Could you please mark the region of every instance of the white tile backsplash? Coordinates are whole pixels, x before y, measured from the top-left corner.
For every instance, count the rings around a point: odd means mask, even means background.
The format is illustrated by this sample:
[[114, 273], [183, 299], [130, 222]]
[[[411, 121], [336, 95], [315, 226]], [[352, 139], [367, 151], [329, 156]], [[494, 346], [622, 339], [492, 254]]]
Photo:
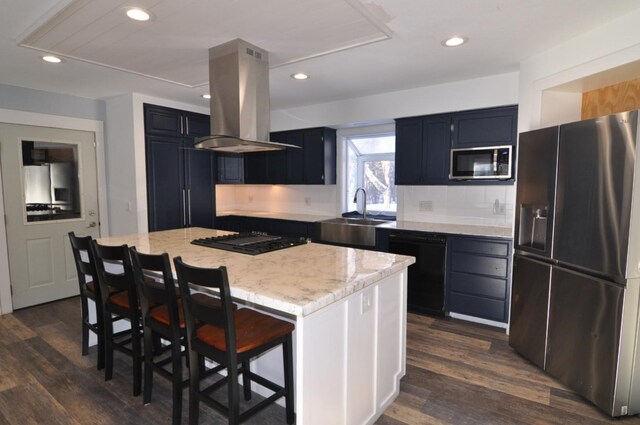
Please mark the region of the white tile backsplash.
[[[514, 186], [404, 186], [398, 187], [398, 220], [438, 223], [490, 225], [511, 227], [513, 222]], [[420, 210], [420, 202], [431, 201], [432, 211]]]
[[[515, 196], [515, 186], [398, 186], [398, 220], [452, 224], [470, 224], [512, 227]], [[259, 211], [337, 216], [341, 214], [337, 185], [320, 186], [292, 185], [216, 185], [216, 210], [236, 210]], [[431, 211], [424, 211], [425, 201], [431, 207]], [[419, 208], [422, 201], [423, 209]]]
[[217, 211], [228, 210], [242, 210], [324, 215], [333, 216], [339, 215], [337, 208], [338, 202], [336, 185], [319, 186], [313, 185], [216, 185], [216, 207]]

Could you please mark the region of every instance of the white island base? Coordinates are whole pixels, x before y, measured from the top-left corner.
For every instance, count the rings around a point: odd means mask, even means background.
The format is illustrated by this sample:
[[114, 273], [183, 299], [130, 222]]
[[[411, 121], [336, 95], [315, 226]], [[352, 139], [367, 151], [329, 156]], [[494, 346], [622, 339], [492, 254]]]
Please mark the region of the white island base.
[[[296, 425], [333, 424], [373, 424], [398, 396], [400, 389], [400, 379], [405, 375], [406, 357], [406, 269], [387, 277], [307, 316], [299, 316], [291, 319], [295, 323], [294, 342]], [[281, 384], [283, 380], [281, 348], [277, 348], [252, 362], [252, 369]], [[266, 396], [270, 393], [254, 383], [253, 390]]]

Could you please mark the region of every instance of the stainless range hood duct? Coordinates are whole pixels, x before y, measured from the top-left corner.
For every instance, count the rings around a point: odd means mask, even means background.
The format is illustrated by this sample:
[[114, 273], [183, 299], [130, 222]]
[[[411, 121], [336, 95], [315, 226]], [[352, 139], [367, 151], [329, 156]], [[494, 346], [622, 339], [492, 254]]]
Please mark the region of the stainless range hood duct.
[[281, 150], [287, 148], [299, 148], [299, 146], [278, 143], [269, 141], [270, 115], [268, 52], [239, 39], [209, 49], [209, 59], [211, 131], [213, 135], [195, 139], [194, 147], [219, 151], [241, 153]]

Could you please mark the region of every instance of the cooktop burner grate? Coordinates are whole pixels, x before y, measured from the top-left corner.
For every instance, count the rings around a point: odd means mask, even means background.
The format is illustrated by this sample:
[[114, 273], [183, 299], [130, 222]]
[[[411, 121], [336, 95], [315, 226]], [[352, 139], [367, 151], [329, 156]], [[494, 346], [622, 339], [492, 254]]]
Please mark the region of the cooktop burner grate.
[[306, 241], [294, 238], [269, 235], [255, 232], [243, 233], [215, 237], [201, 238], [193, 240], [192, 244], [251, 255], [256, 255], [299, 245], [306, 243]]

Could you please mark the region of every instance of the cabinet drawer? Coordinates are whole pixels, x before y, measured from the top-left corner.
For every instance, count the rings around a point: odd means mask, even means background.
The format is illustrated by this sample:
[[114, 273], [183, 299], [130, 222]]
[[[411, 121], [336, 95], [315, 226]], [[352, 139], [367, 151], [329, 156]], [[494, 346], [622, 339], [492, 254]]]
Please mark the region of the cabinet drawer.
[[463, 273], [452, 272], [450, 276], [450, 289], [453, 291], [468, 294], [495, 298], [503, 300], [506, 298], [507, 280], [476, 275], [472, 275]]
[[463, 252], [489, 255], [504, 256], [508, 256], [509, 252], [509, 242], [487, 241], [464, 238], [451, 238], [452, 250], [456, 252]]
[[453, 253], [451, 260], [451, 271], [486, 275], [503, 278], [507, 278], [508, 264], [508, 259], [506, 258], [478, 256], [474, 254], [458, 253]]
[[506, 322], [506, 301], [502, 300], [497, 300], [456, 293], [451, 293], [449, 303], [451, 313], [452, 312], [502, 322]]

